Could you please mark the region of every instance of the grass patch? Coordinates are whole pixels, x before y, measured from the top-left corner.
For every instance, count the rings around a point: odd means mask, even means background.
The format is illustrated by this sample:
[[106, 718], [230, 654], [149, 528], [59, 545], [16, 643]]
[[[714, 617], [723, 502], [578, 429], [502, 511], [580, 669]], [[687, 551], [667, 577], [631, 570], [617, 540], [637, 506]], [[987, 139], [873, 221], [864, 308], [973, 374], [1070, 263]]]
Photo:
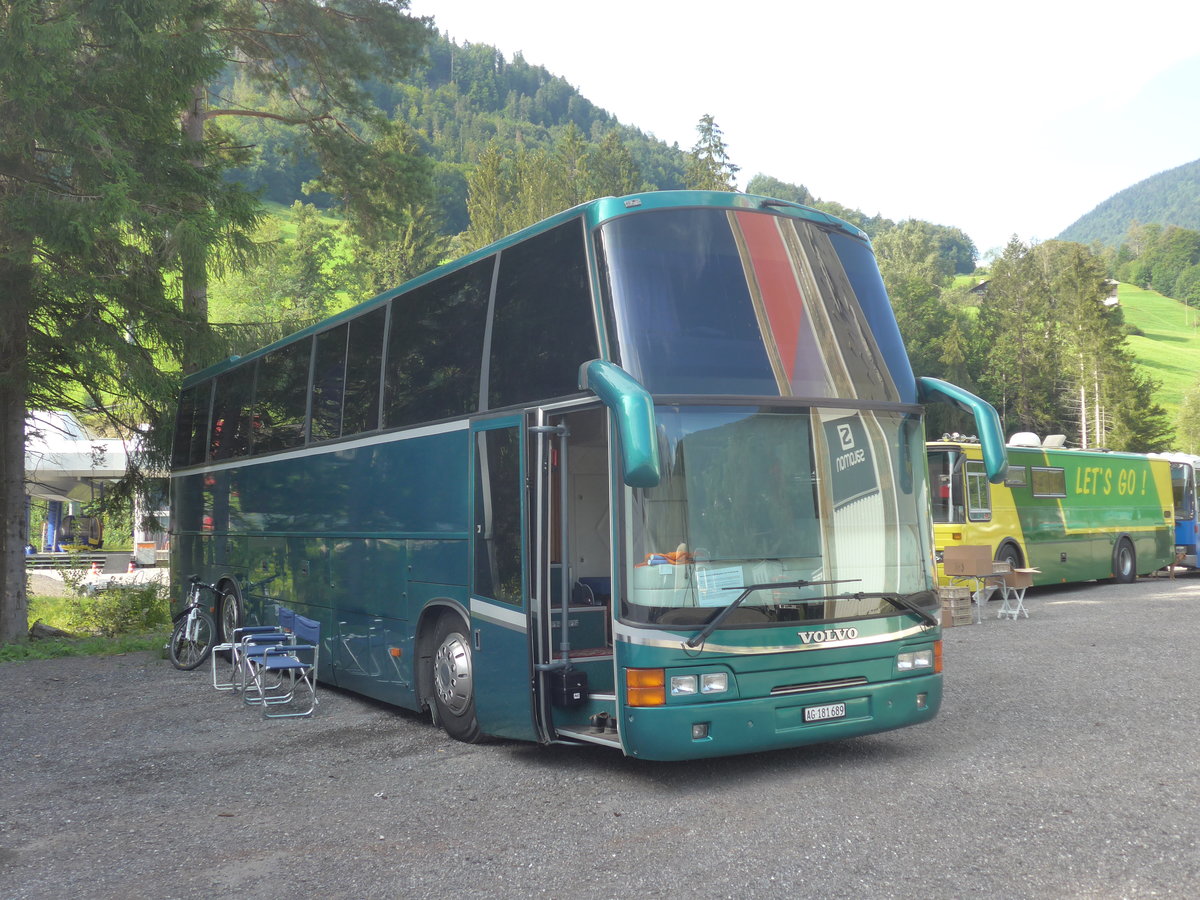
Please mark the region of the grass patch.
[[[165, 599], [152, 598], [151, 593], [143, 589], [137, 592], [106, 591], [94, 596], [29, 594], [28, 620], [31, 625], [37, 622], [70, 632], [76, 637], [37, 639], [19, 643], [0, 645], [0, 662], [80, 656], [111, 655], [145, 651], [161, 651], [171, 634]], [[97, 616], [109, 623], [119, 621], [134, 628], [116, 634], [96, 623]], [[153, 605], [153, 610], [147, 615], [147, 605]], [[110, 633], [76, 633], [106, 631]]]
[[146, 651], [160, 652], [170, 636], [169, 630], [164, 630], [143, 635], [125, 635], [109, 638], [99, 636], [64, 639], [43, 639], [14, 644], [0, 644], [0, 662], [84, 656], [117, 655], [127, 653]]
[[1172, 417], [1177, 416], [1183, 396], [1196, 386], [1200, 373], [1200, 314], [1178, 301], [1122, 283], [1119, 288], [1119, 298], [1126, 322], [1136, 327], [1140, 334], [1130, 334], [1125, 342], [1141, 368], [1162, 384], [1155, 398]]

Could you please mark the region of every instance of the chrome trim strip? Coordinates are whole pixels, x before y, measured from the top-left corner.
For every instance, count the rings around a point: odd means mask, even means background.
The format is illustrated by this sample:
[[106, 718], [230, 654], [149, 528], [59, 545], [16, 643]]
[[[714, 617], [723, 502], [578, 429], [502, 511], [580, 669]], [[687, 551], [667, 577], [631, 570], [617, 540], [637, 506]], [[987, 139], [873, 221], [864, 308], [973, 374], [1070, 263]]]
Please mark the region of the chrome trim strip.
[[527, 632], [528, 628], [526, 613], [522, 610], [495, 604], [472, 596], [470, 602], [470, 609], [472, 618], [478, 618], [511, 630], [522, 632]]
[[[923, 635], [931, 629], [929, 625], [919, 624], [903, 630], [859, 637], [851, 639], [808, 644], [801, 644], [798, 639], [796, 645], [731, 646], [707, 642], [700, 648], [686, 650], [690, 654], [704, 652], [731, 655], [761, 655], [773, 653], [790, 653], [842, 647], [862, 646], [892, 642]], [[635, 645], [668, 649], [679, 649], [688, 638], [688, 634], [680, 635], [660, 630], [636, 629], [615, 622], [614, 627], [614, 639]]]
[[171, 476], [181, 478], [191, 475], [212, 473], [234, 468], [243, 468], [306, 457], [337, 453], [387, 443], [398, 442], [441, 434], [468, 430], [469, 422], [465, 419], [416, 428], [407, 431], [377, 433], [358, 439], [345, 442], [323, 444], [262, 456], [247, 456], [204, 466], [190, 467], [179, 472], [172, 471]]

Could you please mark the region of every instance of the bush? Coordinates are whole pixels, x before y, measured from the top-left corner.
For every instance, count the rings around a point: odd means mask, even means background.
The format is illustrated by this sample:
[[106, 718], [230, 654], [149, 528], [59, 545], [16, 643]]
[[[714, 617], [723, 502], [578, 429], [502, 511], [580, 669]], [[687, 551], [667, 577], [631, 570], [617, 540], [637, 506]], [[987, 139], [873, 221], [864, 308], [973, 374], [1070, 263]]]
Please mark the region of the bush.
[[158, 629], [170, 623], [167, 587], [156, 582], [128, 587], [116, 586], [87, 595], [77, 595], [69, 600], [70, 628], [110, 638], [120, 634], [140, 634]]

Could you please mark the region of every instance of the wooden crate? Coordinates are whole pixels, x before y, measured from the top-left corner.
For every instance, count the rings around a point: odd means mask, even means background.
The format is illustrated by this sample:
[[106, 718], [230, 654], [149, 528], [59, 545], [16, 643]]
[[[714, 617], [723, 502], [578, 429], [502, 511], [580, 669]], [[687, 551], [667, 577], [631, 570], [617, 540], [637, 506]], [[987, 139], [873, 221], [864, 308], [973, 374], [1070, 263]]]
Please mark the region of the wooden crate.
[[962, 610], [944, 607], [942, 608], [941, 623], [943, 628], [962, 626], [973, 624], [974, 619], [972, 611], [969, 606]]

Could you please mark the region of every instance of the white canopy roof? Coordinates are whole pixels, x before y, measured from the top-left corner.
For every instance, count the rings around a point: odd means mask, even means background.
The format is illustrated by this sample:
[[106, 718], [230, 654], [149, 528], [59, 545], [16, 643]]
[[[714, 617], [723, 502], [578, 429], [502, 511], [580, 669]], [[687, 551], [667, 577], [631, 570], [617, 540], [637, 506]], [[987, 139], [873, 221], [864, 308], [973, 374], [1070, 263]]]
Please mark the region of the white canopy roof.
[[129, 452], [123, 440], [93, 438], [73, 415], [63, 412], [30, 411], [27, 416], [25, 465], [26, 491], [30, 496], [53, 500], [86, 502], [92, 500], [100, 482], [117, 480], [125, 476]]

